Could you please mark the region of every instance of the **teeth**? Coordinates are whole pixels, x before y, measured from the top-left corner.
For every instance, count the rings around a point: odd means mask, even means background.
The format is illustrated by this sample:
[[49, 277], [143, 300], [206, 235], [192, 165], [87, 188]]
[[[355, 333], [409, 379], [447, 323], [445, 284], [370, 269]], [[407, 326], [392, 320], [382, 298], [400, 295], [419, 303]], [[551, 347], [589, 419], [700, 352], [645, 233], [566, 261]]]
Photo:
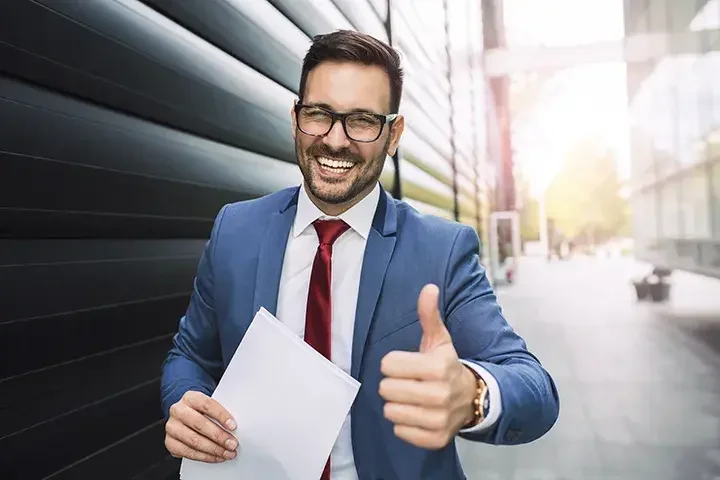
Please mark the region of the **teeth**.
[[354, 165], [350, 162], [336, 160], [324, 157], [317, 157], [320, 164], [326, 167], [340, 169], [349, 169]]

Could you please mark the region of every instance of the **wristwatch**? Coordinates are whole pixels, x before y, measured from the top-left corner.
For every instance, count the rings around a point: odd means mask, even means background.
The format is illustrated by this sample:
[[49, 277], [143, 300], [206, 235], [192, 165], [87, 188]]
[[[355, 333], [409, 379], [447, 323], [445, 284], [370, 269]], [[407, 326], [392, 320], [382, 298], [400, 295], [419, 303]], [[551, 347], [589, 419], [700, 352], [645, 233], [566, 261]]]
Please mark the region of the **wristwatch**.
[[476, 378], [477, 384], [476, 395], [473, 401], [474, 413], [474, 419], [464, 428], [467, 428], [475, 426], [482, 422], [487, 417], [490, 406], [490, 401], [487, 384], [484, 381], [473, 369], [470, 369]]

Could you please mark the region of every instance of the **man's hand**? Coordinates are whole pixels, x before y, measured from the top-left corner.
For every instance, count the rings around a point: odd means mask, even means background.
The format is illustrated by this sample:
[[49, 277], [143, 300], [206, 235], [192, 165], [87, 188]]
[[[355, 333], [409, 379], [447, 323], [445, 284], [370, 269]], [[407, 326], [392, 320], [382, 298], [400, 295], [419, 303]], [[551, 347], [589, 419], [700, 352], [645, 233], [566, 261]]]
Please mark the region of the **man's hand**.
[[423, 333], [419, 352], [394, 351], [387, 354], [381, 362], [381, 370], [385, 377], [380, 384], [379, 393], [386, 401], [384, 412], [386, 418], [394, 423], [394, 435], [416, 446], [429, 449], [438, 449], [447, 445], [462, 427], [473, 419], [473, 401], [476, 389], [476, 381], [472, 372], [460, 362], [450, 335], [443, 322], [438, 307], [439, 289], [434, 285], [426, 285], [420, 293], [418, 301], [418, 313]]
[[210, 419], [214, 420], [232, 432], [237, 426], [228, 411], [215, 400], [200, 392], [194, 391], [187, 391], [181, 400], [171, 406], [169, 419], [166, 423], [166, 431], [165, 446], [172, 456], [178, 458], [185, 458], [210, 463], [218, 463], [235, 457], [238, 443], [234, 436], [221, 428]]

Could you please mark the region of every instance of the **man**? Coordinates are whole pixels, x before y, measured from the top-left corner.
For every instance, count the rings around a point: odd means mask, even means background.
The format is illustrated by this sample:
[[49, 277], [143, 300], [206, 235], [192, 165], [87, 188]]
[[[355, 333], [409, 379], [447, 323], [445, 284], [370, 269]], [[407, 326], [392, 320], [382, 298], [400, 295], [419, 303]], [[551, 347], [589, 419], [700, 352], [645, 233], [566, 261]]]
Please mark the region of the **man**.
[[[237, 427], [229, 413], [210, 397], [259, 307], [265, 307], [314, 348], [361, 382], [360, 390], [332, 451], [322, 479], [435, 479], [452, 480], [465, 478], [455, 450], [455, 436], [492, 444], [528, 443], [547, 433], [558, 417], [558, 397], [552, 379], [504, 319], [478, 258], [479, 242], [474, 229], [435, 217], [421, 215], [403, 202], [392, 199], [378, 184], [386, 157], [396, 151], [405, 122], [398, 112], [402, 89], [402, 72], [397, 52], [372, 37], [352, 31], [340, 31], [316, 37], [304, 60], [298, 99], [291, 112], [298, 164], [304, 178], [303, 185], [221, 208], [198, 268], [194, 293], [163, 368], [162, 405], [167, 418], [166, 448], [175, 456], [213, 463], [236, 457], [236, 439], [205, 417], [211, 417], [231, 431]], [[288, 392], [288, 406], [292, 409], [292, 392]]]

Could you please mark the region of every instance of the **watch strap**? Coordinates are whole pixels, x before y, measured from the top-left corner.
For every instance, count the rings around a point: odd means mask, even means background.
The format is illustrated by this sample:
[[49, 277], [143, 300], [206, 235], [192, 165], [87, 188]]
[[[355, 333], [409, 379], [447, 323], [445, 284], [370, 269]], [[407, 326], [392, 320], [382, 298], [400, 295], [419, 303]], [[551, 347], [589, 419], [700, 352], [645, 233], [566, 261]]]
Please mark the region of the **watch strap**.
[[474, 416], [473, 421], [465, 428], [475, 426], [482, 422], [488, 415], [490, 408], [490, 401], [489, 390], [484, 380], [472, 368], [471, 370], [476, 378], [477, 385], [476, 386], [476, 393], [473, 402]]

